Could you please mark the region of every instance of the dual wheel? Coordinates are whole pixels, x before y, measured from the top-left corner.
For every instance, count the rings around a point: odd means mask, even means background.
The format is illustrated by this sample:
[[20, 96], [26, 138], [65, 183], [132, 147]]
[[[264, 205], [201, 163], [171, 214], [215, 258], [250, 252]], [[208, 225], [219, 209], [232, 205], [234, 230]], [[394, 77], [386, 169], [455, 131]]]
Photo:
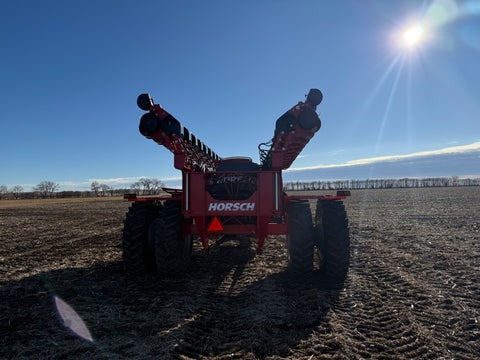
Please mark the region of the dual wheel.
[[126, 273], [130, 275], [142, 275], [156, 272], [163, 276], [173, 275], [187, 269], [191, 256], [193, 239], [191, 235], [182, 236], [182, 226], [186, 219], [182, 216], [181, 201], [165, 201], [164, 205], [152, 202], [134, 202], [127, 213], [124, 225], [122, 242], [123, 258]]
[[288, 243], [288, 269], [294, 273], [302, 275], [313, 271], [315, 254], [317, 258], [317, 262], [325, 280], [330, 287], [341, 287], [345, 280], [349, 267], [350, 251], [350, 244], [347, 214], [342, 201], [329, 199], [321, 199], [317, 201], [315, 218], [313, 222], [310, 206], [308, 200], [292, 200], [287, 203], [287, 212], [289, 228]]

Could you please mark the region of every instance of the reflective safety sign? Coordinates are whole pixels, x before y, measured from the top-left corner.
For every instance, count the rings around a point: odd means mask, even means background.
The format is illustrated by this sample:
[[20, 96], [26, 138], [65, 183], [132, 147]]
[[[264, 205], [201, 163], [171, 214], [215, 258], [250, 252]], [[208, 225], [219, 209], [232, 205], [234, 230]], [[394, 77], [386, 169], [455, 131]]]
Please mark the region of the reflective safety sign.
[[217, 217], [214, 217], [211, 222], [208, 228], [209, 233], [210, 232], [215, 231], [221, 231], [223, 230], [223, 226], [222, 225]]

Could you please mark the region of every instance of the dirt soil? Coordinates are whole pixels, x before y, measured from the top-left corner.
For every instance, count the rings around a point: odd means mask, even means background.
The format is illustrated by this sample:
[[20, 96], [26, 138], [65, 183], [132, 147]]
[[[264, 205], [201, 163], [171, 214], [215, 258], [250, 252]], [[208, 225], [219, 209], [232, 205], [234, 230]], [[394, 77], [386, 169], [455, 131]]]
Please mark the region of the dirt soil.
[[[480, 359], [480, 187], [463, 188], [409, 189], [356, 191], [345, 201], [350, 220], [351, 244], [351, 266], [344, 289], [330, 292], [319, 286], [317, 274], [301, 280], [285, 272], [287, 259], [284, 236], [268, 237], [263, 255], [256, 256], [254, 238], [240, 237], [214, 247], [209, 256], [203, 255], [197, 244], [189, 272], [172, 279], [159, 279], [153, 276], [133, 280], [124, 276], [120, 248], [123, 220], [129, 204], [123, 200], [40, 204], [0, 208], [0, 358], [13, 359], [232, 359]], [[82, 332], [74, 315], [62, 318], [56, 304], [62, 304], [59, 298], [69, 305], [87, 326], [93, 340], [89, 341], [69, 329]]]

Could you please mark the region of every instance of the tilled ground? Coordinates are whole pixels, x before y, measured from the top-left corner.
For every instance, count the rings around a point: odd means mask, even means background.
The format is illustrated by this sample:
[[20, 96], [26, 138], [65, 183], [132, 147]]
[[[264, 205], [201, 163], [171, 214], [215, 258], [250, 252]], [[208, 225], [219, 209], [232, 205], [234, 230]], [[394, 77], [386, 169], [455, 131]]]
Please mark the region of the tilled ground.
[[[0, 358], [15, 359], [37, 358], [142, 359], [152, 358], [209, 359], [243, 358], [248, 359], [480, 359], [480, 187], [448, 188], [357, 191], [345, 202], [349, 216], [351, 237], [351, 267], [344, 289], [335, 292], [321, 289], [317, 273], [301, 281], [286, 272], [285, 237], [268, 237], [263, 255], [255, 256], [255, 239], [240, 236], [213, 248], [209, 256], [202, 255], [197, 244], [189, 273], [172, 279], [158, 279], [153, 276], [140, 279], [128, 279], [123, 274], [120, 249], [122, 222], [129, 204], [122, 201], [107, 201], [0, 208]], [[68, 329], [75, 326], [61, 318], [56, 307], [55, 297], [62, 299], [80, 315], [90, 331], [93, 341], [87, 341]]]

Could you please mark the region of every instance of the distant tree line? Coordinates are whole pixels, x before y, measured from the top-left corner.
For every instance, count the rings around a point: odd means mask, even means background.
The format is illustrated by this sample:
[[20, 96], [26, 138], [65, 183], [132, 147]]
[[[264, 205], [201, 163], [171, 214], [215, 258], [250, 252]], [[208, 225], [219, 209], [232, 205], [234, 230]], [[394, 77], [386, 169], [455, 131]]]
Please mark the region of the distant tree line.
[[[60, 198], [79, 197], [122, 196], [126, 193], [135, 193], [138, 195], [155, 195], [160, 194], [165, 186], [160, 180], [156, 179], [141, 178], [140, 180], [130, 185], [130, 188], [114, 188], [108, 185], [99, 183], [97, 181], [91, 182], [91, 191], [58, 191], [59, 184], [49, 181], [43, 181], [34, 187], [32, 192], [25, 192], [22, 186], [16, 185], [9, 189], [6, 185], [0, 185], [0, 200], [7, 199], [22, 199], [49, 198], [53, 197]], [[480, 186], [480, 178], [460, 178], [456, 176], [451, 177], [431, 178], [371, 179], [358, 180], [306, 181], [292, 181], [284, 183], [284, 191], [303, 190], [333, 190], [378, 189], [405, 188], [439, 187], [456, 186]]]
[[480, 178], [460, 178], [456, 175], [451, 177], [431, 178], [420, 178], [382, 179], [347, 180], [339, 180], [325, 181], [321, 180], [317, 181], [304, 181], [288, 182], [284, 183], [284, 191], [303, 190], [341, 190], [345, 189], [349, 190], [360, 189], [380, 189], [403, 188], [443, 187], [452, 186], [480, 186]]
[[51, 181], [43, 181], [33, 188], [33, 192], [38, 194], [43, 198], [53, 197], [54, 192], [58, 189], [59, 185], [58, 184]]
[[103, 183], [100, 183], [96, 181], [95, 181], [91, 183], [91, 191], [95, 197], [102, 196], [112, 196], [114, 191], [114, 189], [108, 185]]
[[5, 199], [13, 198], [14, 199], [19, 199], [24, 190], [22, 186], [18, 185], [13, 186], [10, 190], [5, 185], [1, 185], [0, 188], [0, 200]]
[[162, 188], [166, 185], [160, 181], [161, 180], [155, 178], [151, 179], [147, 178], [142, 178], [136, 182], [131, 185], [130, 188], [134, 193], [144, 195], [154, 195], [158, 194], [162, 192]]
[[25, 192], [23, 186], [17, 185], [9, 188], [5, 185], [0, 185], [0, 200], [7, 199], [24, 199], [47, 198], [95, 197], [122, 196], [126, 193], [135, 193], [139, 195], [155, 195], [161, 193], [164, 185], [160, 180], [156, 179], [141, 178], [140, 180], [130, 185], [130, 188], [114, 188], [106, 184], [93, 181], [90, 186], [91, 191], [57, 191], [60, 185], [51, 181], [43, 181], [33, 187], [32, 192]]

